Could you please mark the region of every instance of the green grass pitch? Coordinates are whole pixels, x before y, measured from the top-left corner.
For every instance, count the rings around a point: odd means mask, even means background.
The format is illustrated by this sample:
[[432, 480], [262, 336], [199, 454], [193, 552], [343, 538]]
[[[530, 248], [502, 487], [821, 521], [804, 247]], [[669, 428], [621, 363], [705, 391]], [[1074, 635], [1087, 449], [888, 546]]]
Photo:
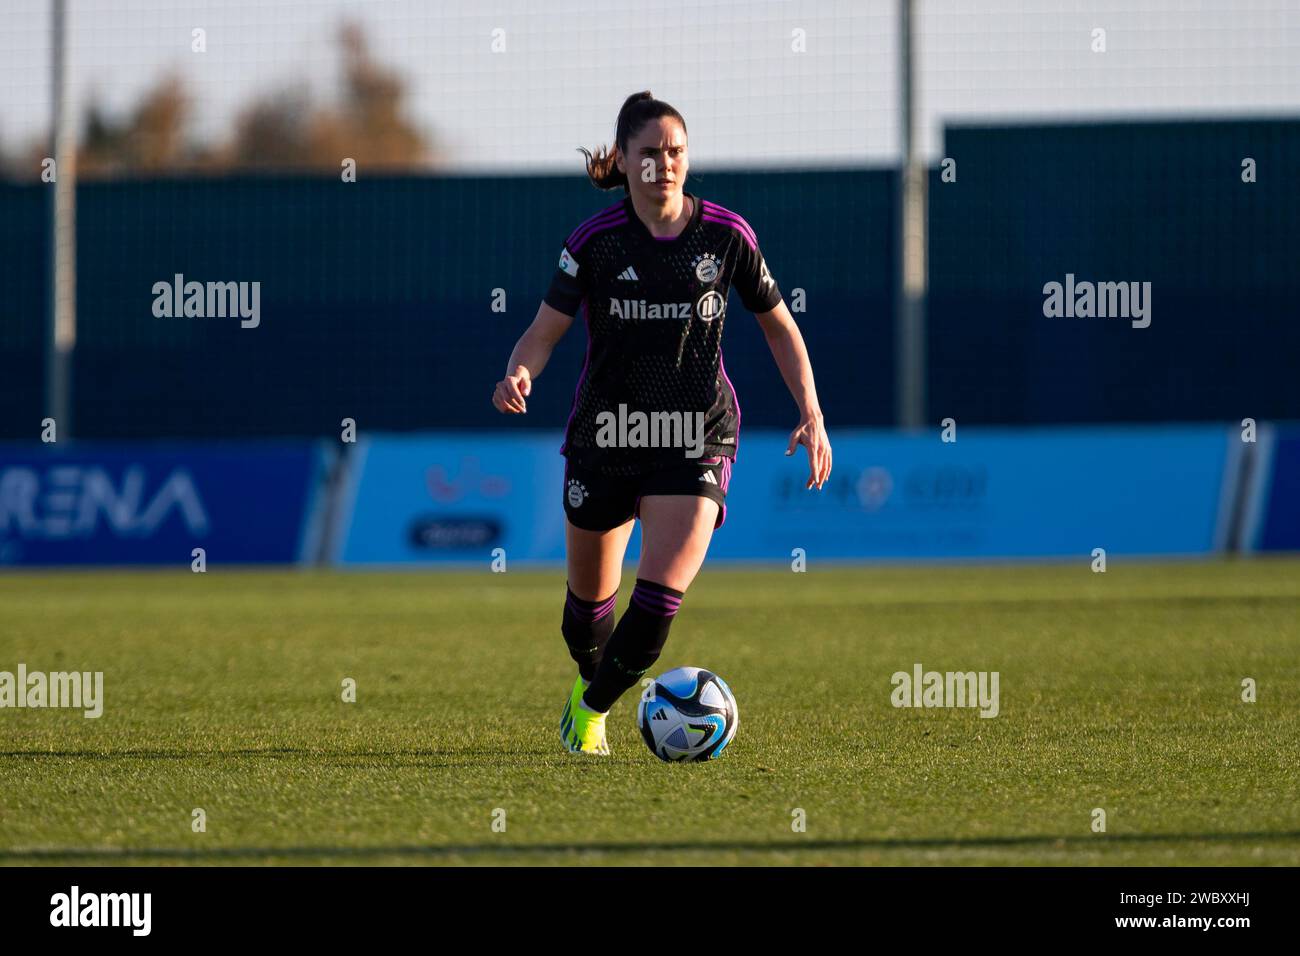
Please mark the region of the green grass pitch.
[[[562, 752], [556, 725], [573, 672], [559, 633], [563, 571], [357, 573], [229, 570], [0, 575], [0, 671], [103, 670], [105, 710], [98, 720], [67, 710], [0, 709], [0, 864], [763, 864], [1300, 864], [1300, 561], [1124, 563], [1094, 575], [1086, 558], [1072, 565], [818, 567], [803, 573], [707, 565], [687, 597], [657, 671], [688, 663], [716, 670], [734, 687], [742, 714], [737, 738], [720, 761], [695, 765], [660, 764], [638, 739], [631, 693], [610, 714], [610, 760]], [[919, 662], [927, 669], [1000, 672], [1001, 714], [988, 720], [973, 710], [893, 708], [890, 676]], [[1256, 680], [1258, 701], [1242, 702], [1242, 679]], [[1092, 832], [1093, 808], [1107, 811], [1106, 833]], [[341, 700], [343, 679], [356, 680], [356, 703]], [[192, 832], [193, 809], [206, 811], [206, 832]], [[618, 607], [626, 606], [634, 573], [628, 568]], [[793, 832], [794, 810], [805, 811], [806, 832]]]

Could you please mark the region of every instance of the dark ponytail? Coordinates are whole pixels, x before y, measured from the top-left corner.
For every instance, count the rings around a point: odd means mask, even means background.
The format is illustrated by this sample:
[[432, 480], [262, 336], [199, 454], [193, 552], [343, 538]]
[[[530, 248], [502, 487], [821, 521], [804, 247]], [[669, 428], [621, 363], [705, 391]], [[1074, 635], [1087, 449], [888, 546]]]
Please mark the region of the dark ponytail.
[[[616, 125], [615, 144], [627, 159], [627, 145], [631, 138], [638, 134], [647, 122], [665, 117], [671, 117], [680, 123], [684, 133], [687, 125], [680, 113], [668, 103], [655, 99], [651, 91], [644, 91], [628, 96], [619, 112]], [[583, 147], [578, 148], [585, 155], [587, 173], [591, 181], [598, 189], [607, 190], [616, 188], [621, 185], [625, 193], [630, 192], [626, 175], [618, 169], [613, 148], [599, 146], [594, 154]]]

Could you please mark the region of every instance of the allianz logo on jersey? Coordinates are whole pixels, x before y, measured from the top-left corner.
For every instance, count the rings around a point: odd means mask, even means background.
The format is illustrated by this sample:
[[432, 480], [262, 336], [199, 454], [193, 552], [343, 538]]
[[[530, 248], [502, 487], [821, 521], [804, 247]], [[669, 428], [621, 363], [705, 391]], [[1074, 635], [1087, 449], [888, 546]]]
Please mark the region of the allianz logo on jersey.
[[630, 320], [646, 320], [667, 319], [688, 320], [694, 315], [698, 315], [702, 322], [708, 323], [725, 314], [726, 300], [719, 292], [711, 290], [702, 295], [694, 304], [687, 302], [671, 303], [649, 302], [644, 299], [620, 299], [611, 297], [609, 308], [611, 318]]

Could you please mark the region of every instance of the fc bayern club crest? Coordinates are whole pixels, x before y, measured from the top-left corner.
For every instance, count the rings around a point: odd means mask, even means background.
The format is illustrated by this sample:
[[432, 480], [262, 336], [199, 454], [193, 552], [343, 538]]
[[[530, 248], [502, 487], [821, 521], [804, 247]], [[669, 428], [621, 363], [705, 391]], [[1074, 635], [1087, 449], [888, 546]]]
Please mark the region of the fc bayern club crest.
[[566, 493], [569, 506], [576, 509], [580, 507], [589, 493], [581, 481], [577, 479], [570, 479], [567, 484]]
[[717, 258], [712, 253], [706, 253], [694, 259], [692, 263], [697, 279], [703, 283], [711, 283], [717, 279], [721, 270], [721, 266]]

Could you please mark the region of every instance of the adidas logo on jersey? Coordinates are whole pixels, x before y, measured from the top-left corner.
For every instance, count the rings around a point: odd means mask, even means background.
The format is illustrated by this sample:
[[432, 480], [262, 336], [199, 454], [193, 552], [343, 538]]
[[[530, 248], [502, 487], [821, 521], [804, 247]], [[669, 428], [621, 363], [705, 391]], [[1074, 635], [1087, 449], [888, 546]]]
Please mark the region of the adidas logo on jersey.
[[706, 472], [697, 480], [716, 485], [718, 484], [712, 472]]
[[631, 281], [638, 281], [638, 277], [633, 267], [630, 266], [617, 276], [620, 280]]

